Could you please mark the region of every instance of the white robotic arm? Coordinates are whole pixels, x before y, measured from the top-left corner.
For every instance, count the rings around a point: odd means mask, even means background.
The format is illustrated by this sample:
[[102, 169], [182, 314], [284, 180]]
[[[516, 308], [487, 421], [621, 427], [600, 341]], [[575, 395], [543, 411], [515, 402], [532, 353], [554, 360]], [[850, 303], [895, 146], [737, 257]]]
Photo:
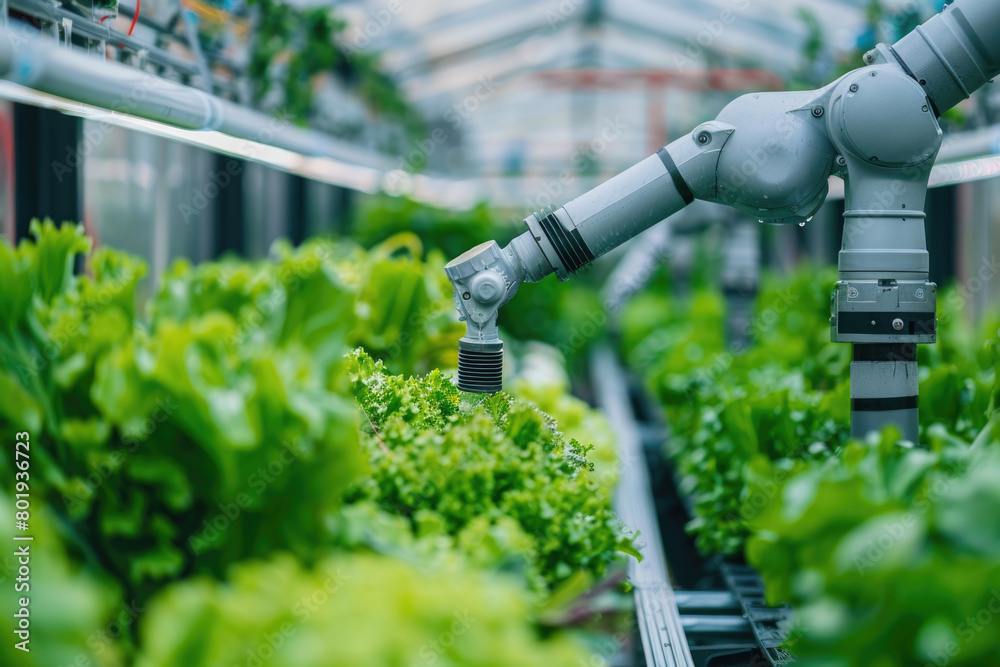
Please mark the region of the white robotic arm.
[[494, 241], [482, 244], [449, 263], [446, 270], [455, 287], [456, 307], [469, 328], [459, 345], [459, 387], [466, 391], [493, 392], [501, 390], [502, 346], [496, 327], [497, 309], [509, 300], [522, 282], [535, 282], [554, 272], [560, 280], [697, 199], [726, 204], [766, 222], [807, 223], [826, 200], [829, 176], [838, 175], [846, 181], [845, 228], [831, 322], [833, 340], [856, 344], [852, 375], [852, 431], [859, 436], [890, 422], [899, 424], [908, 440], [917, 440], [915, 344], [936, 341], [935, 286], [929, 282], [923, 211], [929, 175], [942, 140], [937, 117], [1000, 73], [1000, 4], [990, 0], [958, 0], [893, 46], [882, 45], [865, 56], [866, 65], [818, 91], [747, 94], [728, 105], [714, 121], [704, 124], [633, 167], [559, 209], [541, 211], [526, 219], [528, 230], [502, 250]]

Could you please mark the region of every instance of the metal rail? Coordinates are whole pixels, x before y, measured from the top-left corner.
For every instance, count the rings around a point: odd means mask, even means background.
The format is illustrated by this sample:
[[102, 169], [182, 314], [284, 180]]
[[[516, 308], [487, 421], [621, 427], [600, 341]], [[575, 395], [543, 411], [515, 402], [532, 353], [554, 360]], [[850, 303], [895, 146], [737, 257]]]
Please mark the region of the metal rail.
[[[0, 29], [0, 97], [24, 103], [51, 108], [85, 118], [159, 136], [260, 163], [310, 179], [372, 193], [384, 188], [405, 192], [415, 200], [445, 208], [466, 209], [478, 201], [474, 184], [426, 175], [407, 175], [394, 166], [389, 157], [342, 141], [321, 132], [305, 129], [199, 90], [121, 63], [111, 62], [78, 49], [62, 48], [25, 24]], [[21, 3], [37, 0], [12, 0]]]
[[[645, 541], [642, 562], [630, 561], [629, 574], [634, 590], [637, 618], [644, 652], [648, 667], [693, 667], [694, 663], [689, 647], [674, 592], [671, 585], [648, 474], [644, 463], [641, 439], [630, 404], [627, 382], [612, 350], [602, 345], [591, 356], [592, 383], [598, 394], [598, 402], [615, 431], [620, 454], [621, 472], [615, 504], [620, 517], [631, 529], [638, 530]], [[703, 627], [706, 621], [702, 618], [699, 622]]]

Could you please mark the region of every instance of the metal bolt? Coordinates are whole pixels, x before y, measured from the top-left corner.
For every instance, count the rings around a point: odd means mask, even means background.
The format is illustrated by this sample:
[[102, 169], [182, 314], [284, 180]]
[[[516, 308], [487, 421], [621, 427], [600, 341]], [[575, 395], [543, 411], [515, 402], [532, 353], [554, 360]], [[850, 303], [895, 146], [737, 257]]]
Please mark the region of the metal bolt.
[[872, 326], [876, 326], [876, 324], [877, 324], [875, 320], [872, 320], [871, 323]]
[[462, 297], [464, 300], [468, 300], [471, 298], [471, 294], [467, 291], [463, 293]]
[[903, 329], [904, 324], [903, 320], [897, 318], [893, 320], [892, 325], [895, 330], [899, 331]]
[[870, 74], [871, 77], [876, 77], [877, 75], [877, 71], [872, 71]]
[[699, 144], [706, 145], [711, 142], [711, 136], [708, 132], [703, 132], [698, 135], [697, 140]]
[[825, 111], [823, 107], [819, 105], [812, 108], [812, 115], [817, 118], [823, 117]]
[[851, 298], [857, 298], [860, 292], [856, 289], [858, 288], [850, 287], [848, 290], [848, 297]]
[[925, 294], [923, 289], [922, 288], [918, 288], [915, 293], [916, 298], [921, 299], [923, 299]]
[[928, 112], [929, 111], [929, 107], [927, 105], [923, 105], [922, 107], [922, 111], [924, 112]]
[[847, 161], [845, 157], [842, 155], [838, 155], [836, 159], [837, 164], [842, 167], [847, 165]]
[[860, 87], [856, 84], [852, 84], [849, 88], [850, 92], [854, 93], [858, 92], [859, 88]]
[[864, 54], [863, 59], [865, 63], [870, 65], [874, 63], [877, 57], [877, 50], [871, 50]]
[[497, 291], [496, 286], [487, 282], [485, 282], [479, 286], [477, 290], [477, 295], [480, 300], [485, 301], [489, 301], [495, 298]]

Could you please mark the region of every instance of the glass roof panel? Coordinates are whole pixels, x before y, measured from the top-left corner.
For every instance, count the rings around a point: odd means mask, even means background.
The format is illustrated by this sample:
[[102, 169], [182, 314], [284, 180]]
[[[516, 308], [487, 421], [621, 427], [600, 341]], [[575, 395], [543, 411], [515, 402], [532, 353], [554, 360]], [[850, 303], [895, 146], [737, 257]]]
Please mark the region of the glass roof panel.
[[[750, 71], [727, 74], [728, 90], [710, 90], [710, 69], [762, 69], [780, 77], [777, 85], [789, 85], [807, 67], [804, 46], [811, 33], [804, 12], [822, 27], [821, 62], [810, 65], [832, 75], [838, 62], [857, 59], [856, 49], [873, 35], [865, 17], [870, 0], [607, 0], [469, 0], [457, 6], [452, 0], [345, 0], [335, 5], [349, 22], [348, 37], [353, 45], [381, 52], [384, 65], [428, 119], [430, 126], [448, 130], [449, 141], [430, 161], [434, 170], [474, 175], [557, 174], [615, 122], [628, 129], [593, 157], [599, 171], [613, 172], [642, 158], [653, 145], [714, 116], [726, 103], [743, 92], [760, 89], [762, 79]], [[914, 10], [925, 16], [938, 9], [942, 0], [883, 0], [888, 13]], [[879, 38], [892, 39], [891, 25], [878, 25]]]

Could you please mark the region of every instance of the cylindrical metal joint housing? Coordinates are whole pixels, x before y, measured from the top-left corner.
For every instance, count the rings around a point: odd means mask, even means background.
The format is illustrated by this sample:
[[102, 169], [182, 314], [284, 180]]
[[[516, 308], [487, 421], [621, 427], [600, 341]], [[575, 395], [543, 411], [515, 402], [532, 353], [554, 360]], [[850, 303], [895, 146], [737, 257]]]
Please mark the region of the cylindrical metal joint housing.
[[839, 254], [838, 263], [841, 276], [859, 278], [875, 276], [902, 279], [926, 279], [929, 269], [929, 254], [926, 248], [924, 224], [926, 215], [921, 211], [847, 211], [844, 216], [843, 247]]
[[925, 89], [936, 111], [939, 115], [970, 96], [973, 92], [1000, 73], [1000, 40], [996, 39], [1000, 31], [1000, 4], [992, 0], [957, 0], [942, 12], [903, 38], [892, 47], [893, 52], [905, 68]]

